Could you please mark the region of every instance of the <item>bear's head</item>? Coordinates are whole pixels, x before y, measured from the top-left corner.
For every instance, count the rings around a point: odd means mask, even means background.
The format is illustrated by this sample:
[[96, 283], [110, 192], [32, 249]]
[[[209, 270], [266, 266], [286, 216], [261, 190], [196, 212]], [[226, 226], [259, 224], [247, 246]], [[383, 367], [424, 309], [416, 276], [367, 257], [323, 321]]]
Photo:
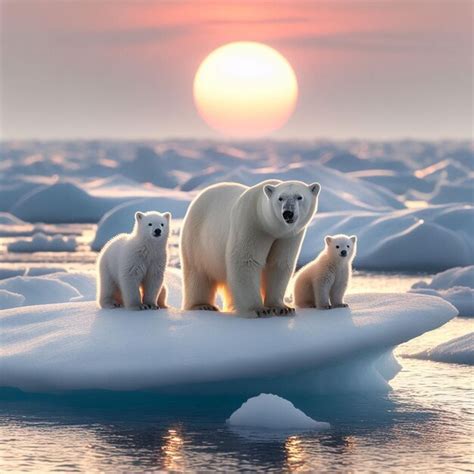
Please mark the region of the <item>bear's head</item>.
[[339, 235], [329, 236], [329, 235], [325, 237], [326, 252], [332, 257], [330, 258], [339, 261], [351, 261], [355, 257], [357, 244], [357, 238], [355, 235], [349, 236], [342, 234], [337, 234]]
[[321, 188], [319, 183], [306, 184], [299, 181], [285, 181], [275, 184], [265, 184], [263, 190], [270, 208], [273, 222], [284, 230], [294, 233], [298, 232], [306, 226], [312, 218], [316, 210], [317, 206], [318, 196]]
[[156, 239], [165, 240], [168, 238], [170, 225], [171, 215], [169, 212], [161, 213], [152, 211], [148, 212], [138, 212], [135, 213], [135, 220], [134, 233], [141, 238], [148, 239]]

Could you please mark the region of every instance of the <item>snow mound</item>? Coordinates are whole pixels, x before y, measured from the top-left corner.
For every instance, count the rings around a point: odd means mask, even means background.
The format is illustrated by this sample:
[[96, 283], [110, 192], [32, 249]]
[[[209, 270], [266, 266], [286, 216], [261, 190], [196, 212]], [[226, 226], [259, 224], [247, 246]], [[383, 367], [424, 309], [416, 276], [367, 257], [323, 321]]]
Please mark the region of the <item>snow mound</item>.
[[[352, 177], [314, 162], [301, 162], [287, 165], [283, 168], [273, 168], [275, 167], [253, 169], [245, 168], [238, 168], [223, 176], [219, 176], [218, 182], [231, 181], [251, 186], [268, 179], [291, 180], [298, 180], [308, 183], [318, 181], [322, 187], [318, 206], [321, 212], [330, 212], [346, 210], [387, 210], [404, 208], [403, 204], [391, 193], [375, 185]], [[206, 185], [214, 184], [214, 181], [202, 183]]]
[[69, 182], [60, 182], [35, 189], [21, 197], [11, 209], [11, 213], [24, 220], [30, 222], [67, 223], [97, 222], [106, 212], [124, 201], [124, 199], [114, 198], [105, 198], [92, 196], [82, 189], [74, 184]]
[[467, 203], [474, 204], [474, 190], [472, 186], [466, 185], [455, 184], [447, 183], [442, 183], [433, 193], [429, 201], [433, 204], [441, 204], [458, 202], [459, 203]]
[[40, 305], [52, 303], [60, 303], [69, 302], [72, 298], [80, 296], [79, 292], [69, 284], [56, 280], [45, 277], [24, 277], [18, 276], [0, 281], [0, 290], [6, 290], [24, 296], [25, 300], [23, 305]]
[[20, 219], [19, 219], [15, 216], [7, 212], [0, 212], [0, 225], [17, 225], [15, 226], [21, 225], [25, 225], [26, 223]]
[[413, 284], [410, 291], [414, 293], [425, 294], [441, 297], [457, 308], [460, 316], [474, 316], [474, 265], [464, 267], [458, 267], [449, 269], [434, 276], [430, 283], [420, 281]]
[[412, 289], [427, 288], [438, 290], [439, 289], [449, 289], [453, 287], [465, 287], [474, 289], [474, 265], [463, 267], [455, 267], [435, 275], [429, 284], [423, 281], [420, 281], [413, 284]]
[[7, 245], [8, 252], [72, 252], [76, 250], [77, 243], [75, 237], [68, 237], [61, 235], [48, 236], [42, 233], [36, 233], [30, 238], [24, 239], [20, 239]]
[[329, 423], [315, 421], [297, 408], [289, 401], [276, 395], [261, 393], [260, 395], [250, 398], [238, 409], [233, 413], [227, 421], [228, 425], [232, 426], [252, 428], [258, 428], [287, 431], [288, 430], [318, 430], [331, 428]]
[[151, 198], [135, 200], [121, 205], [113, 209], [105, 215], [98, 224], [95, 237], [91, 244], [93, 250], [98, 251], [104, 246], [106, 242], [119, 233], [127, 233], [132, 230], [134, 223], [134, 216], [136, 211], [158, 211], [163, 212], [167, 211], [171, 212], [174, 219], [178, 219], [183, 218], [190, 202], [188, 199], [172, 197], [161, 197], [159, 198]]
[[442, 290], [436, 290], [429, 288], [422, 288], [410, 290], [411, 293], [423, 294], [440, 297], [452, 304], [458, 311], [460, 317], [474, 317], [474, 289], [463, 287], [453, 287], [453, 288]]
[[0, 310], [5, 309], [17, 307], [23, 305], [25, 298], [23, 295], [16, 293], [8, 291], [9, 290], [0, 289]]
[[[55, 391], [80, 389], [153, 390], [164, 393], [237, 393], [251, 396], [256, 393], [270, 392], [284, 396], [288, 393], [302, 394], [365, 390], [388, 390], [387, 380], [396, 372], [390, 352], [397, 345], [444, 324], [458, 313], [453, 307], [439, 298], [410, 294], [360, 294], [347, 297], [351, 308], [328, 311], [299, 310], [294, 317], [259, 319], [249, 319], [211, 312], [184, 312], [172, 309], [153, 311], [101, 310], [92, 302], [34, 306], [3, 310], [0, 314], [0, 362], [3, 385], [33, 391]], [[20, 289], [18, 284], [7, 288], [12, 291]]]
[[374, 270], [421, 271], [437, 271], [456, 266], [474, 265], [474, 242], [473, 235], [474, 207], [461, 205], [453, 206], [434, 206], [421, 209], [386, 212], [357, 212], [317, 213], [309, 227], [301, 251], [299, 264], [304, 264], [313, 259], [324, 248], [324, 236], [328, 234], [356, 234], [358, 238], [358, 252], [354, 263], [355, 267]]
[[463, 364], [474, 365], [474, 333], [469, 333], [469, 334], [453, 339], [432, 349], [421, 352], [420, 353], [408, 356], [412, 358], [423, 359], [441, 362]]

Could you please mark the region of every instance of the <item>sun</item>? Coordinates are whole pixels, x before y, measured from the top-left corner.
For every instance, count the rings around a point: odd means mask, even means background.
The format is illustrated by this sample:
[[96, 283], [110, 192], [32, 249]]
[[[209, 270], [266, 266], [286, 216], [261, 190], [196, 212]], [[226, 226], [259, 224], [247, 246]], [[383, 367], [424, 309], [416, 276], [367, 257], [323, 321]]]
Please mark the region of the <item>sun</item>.
[[251, 138], [264, 136], [282, 127], [293, 113], [296, 104], [298, 93], [297, 79], [294, 70], [286, 58], [273, 48], [258, 42], [234, 42], [222, 46], [210, 53], [200, 65], [195, 75], [193, 89], [194, 99], [198, 112], [208, 125], [227, 136]]

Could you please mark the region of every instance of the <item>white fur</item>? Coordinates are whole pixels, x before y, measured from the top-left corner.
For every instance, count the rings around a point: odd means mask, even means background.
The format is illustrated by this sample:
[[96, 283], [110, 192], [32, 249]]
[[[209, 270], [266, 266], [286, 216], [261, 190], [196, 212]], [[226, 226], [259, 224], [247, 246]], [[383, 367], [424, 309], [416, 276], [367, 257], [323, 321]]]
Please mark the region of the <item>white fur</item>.
[[[102, 308], [110, 308], [124, 306], [129, 309], [152, 309], [166, 307], [166, 288], [163, 284], [164, 273], [167, 265], [167, 244], [169, 232], [171, 213], [149, 212], [145, 213], [137, 212], [135, 216], [135, 225], [131, 234], [119, 234], [109, 241], [102, 250], [98, 259], [98, 284], [97, 303]], [[154, 235], [159, 232], [159, 236]]]
[[[205, 189], [191, 204], [184, 221], [181, 237], [181, 260], [183, 268], [183, 309], [217, 309], [215, 302], [216, 291], [222, 291], [226, 310], [235, 310], [242, 313], [265, 314], [286, 314], [290, 309], [285, 305], [283, 300], [287, 286], [293, 272], [307, 226], [315, 213], [320, 186], [316, 183], [310, 185], [297, 181], [284, 182], [272, 180], [249, 187], [234, 183], [223, 183]], [[294, 213], [294, 222], [286, 223], [282, 213], [291, 209]]]
[[[356, 253], [357, 240], [356, 236], [336, 235], [334, 236], [326, 236], [325, 240], [326, 246], [316, 259], [305, 266], [295, 275], [294, 286], [294, 302], [297, 307], [315, 307], [319, 309], [326, 309], [349, 306], [344, 301], [344, 297], [351, 275], [351, 266]], [[347, 251], [347, 257], [340, 256], [343, 250]]]

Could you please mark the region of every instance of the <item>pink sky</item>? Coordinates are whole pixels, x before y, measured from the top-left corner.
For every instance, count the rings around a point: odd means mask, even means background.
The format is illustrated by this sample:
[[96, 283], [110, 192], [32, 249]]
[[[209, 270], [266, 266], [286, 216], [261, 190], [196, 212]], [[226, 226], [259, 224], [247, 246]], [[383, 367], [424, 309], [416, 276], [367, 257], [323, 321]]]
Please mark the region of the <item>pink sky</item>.
[[3, 138], [118, 138], [219, 137], [198, 116], [192, 100], [192, 83], [196, 69], [209, 52], [225, 43], [241, 40], [261, 41], [279, 50], [292, 63], [298, 78], [300, 94], [295, 113], [286, 126], [274, 134], [274, 138], [468, 138], [472, 133], [472, 113], [473, 99], [472, 2], [468, 0], [380, 0], [371, 2], [356, 0], [297, 2], [252, 2], [52, 1], [3, 0], [1, 4], [1, 113]]

